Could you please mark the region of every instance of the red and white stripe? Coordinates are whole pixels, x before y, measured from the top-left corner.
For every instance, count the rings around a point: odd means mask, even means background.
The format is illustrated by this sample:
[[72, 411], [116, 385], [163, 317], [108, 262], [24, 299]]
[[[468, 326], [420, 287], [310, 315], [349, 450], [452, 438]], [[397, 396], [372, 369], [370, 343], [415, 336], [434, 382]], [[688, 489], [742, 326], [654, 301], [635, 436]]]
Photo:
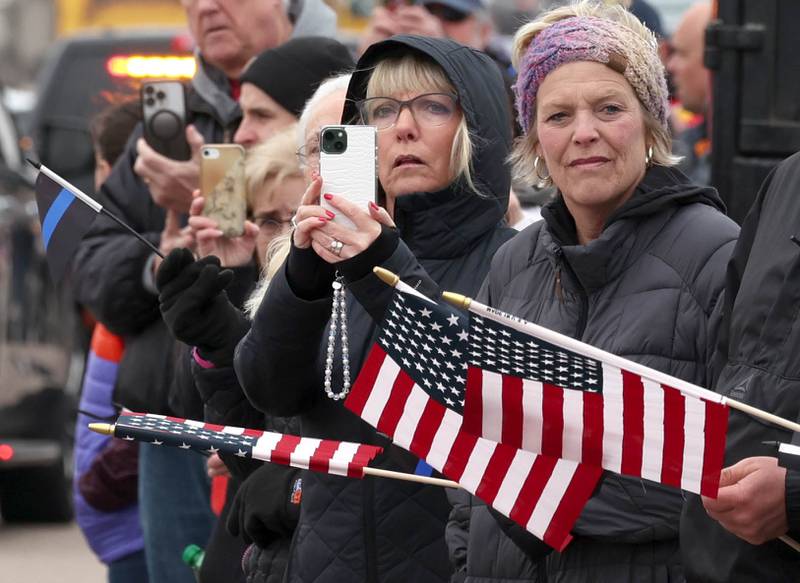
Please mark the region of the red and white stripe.
[[462, 416], [434, 400], [407, 375], [380, 346], [374, 345], [344, 405], [392, 439], [397, 444], [422, 458], [433, 467], [558, 550], [563, 550], [572, 538], [569, 532], [600, 478], [602, 471], [598, 466], [589, 466], [526, 451], [463, 431]]
[[380, 447], [348, 442], [301, 437], [269, 432], [264, 432], [254, 445], [252, 454], [253, 458], [303, 469], [309, 469], [314, 471], [357, 478], [364, 477], [364, 467], [382, 451]]
[[225, 426], [198, 421], [162, 415], [126, 412], [127, 415], [145, 416], [167, 420], [206, 430], [233, 435], [242, 435], [257, 438], [251, 454], [254, 459], [320, 472], [363, 479], [365, 467], [382, 451], [381, 447], [349, 442], [309, 438], [232, 426]]
[[708, 496], [716, 497], [723, 459], [727, 426], [727, 405], [683, 393], [676, 389], [604, 362], [602, 393], [584, 392], [470, 367], [468, 371], [464, 430], [483, 437], [537, 453], [602, 467], [613, 472], [647, 479]]

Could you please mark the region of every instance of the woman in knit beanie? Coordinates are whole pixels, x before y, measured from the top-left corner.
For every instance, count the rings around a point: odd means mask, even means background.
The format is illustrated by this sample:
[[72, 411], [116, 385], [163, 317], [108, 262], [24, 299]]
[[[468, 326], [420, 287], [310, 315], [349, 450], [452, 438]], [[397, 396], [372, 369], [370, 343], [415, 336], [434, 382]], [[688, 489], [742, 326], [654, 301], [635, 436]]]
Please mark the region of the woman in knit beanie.
[[[654, 36], [624, 8], [591, 1], [551, 10], [518, 30], [514, 44], [515, 65], [519, 73], [515, 89], [518, 118], [524, 133], [511, 156], [519, 179], [555, 185], [557, 199], [542, 209], [543, 220], [522, 231], [495, 254], [481, 301], [590, 344], [699, 385], [707, 385], [706, 365], [711, 313], [722, 290], [726, 263], [739, 228], [722, 213], [724, 207], [715, 189], [696, 186], [674, 168], [667, 123], [667, 88]], [[561, 496], [545, 489], [537, 512], [557, 504], [584, 508], [570, 530], [574, 538], [562, 552], [554, 552], [521, 527], [473, 503], [467, 520], [455, 509], [468, 529], [467, 580], [577, 582], [604, 581], [683, 581], [679, 542], [679, 524], [685, 489], [696, 491], [702, 476], [662, 463], [662, 451], [679, 450], [687, 460], [703, 459], [702, 441], [682, 432], [692, 424], [689, 408], [668, 409], [664, 404], [671, 396], [663, 388], [617, 379], [605, 372], [598, 407], [583, 409], [579, 375], [555, 372], [563, 398], [562, 414], [584, 424], [582, 432], [558, 435], [559, 455], [606, 470], [585, 506], [568, 488]], [[552, 416], [538, 423], [552, 428]], [[449, 532], [454, 544], [465, 539]]]

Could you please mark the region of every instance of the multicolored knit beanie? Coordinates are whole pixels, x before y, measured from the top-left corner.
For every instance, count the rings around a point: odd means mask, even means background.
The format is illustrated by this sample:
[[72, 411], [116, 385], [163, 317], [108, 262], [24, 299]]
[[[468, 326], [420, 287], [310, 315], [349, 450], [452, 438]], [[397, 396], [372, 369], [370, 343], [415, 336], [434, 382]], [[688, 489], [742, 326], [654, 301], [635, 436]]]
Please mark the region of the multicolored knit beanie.
[[623, 24], [609, 19], [590, 16], [577, 16], [561, 20], [545, 28], [532, 39], [521, 60], [516, 84], [514, 88], [519, 122], [526, 135], [534, 118], [537, 94], [542, 82], [548, 74], [563, 64], [578, 61], [592, 61], [608, 65], [613, 61], [615, 71], [618, 65], [624, 67], [623, 75], [630, 84], [643, 105], [664, 128], [668, 131], [668, 93], [663, 65], [659, 59], [655, 37], [650, 41]]

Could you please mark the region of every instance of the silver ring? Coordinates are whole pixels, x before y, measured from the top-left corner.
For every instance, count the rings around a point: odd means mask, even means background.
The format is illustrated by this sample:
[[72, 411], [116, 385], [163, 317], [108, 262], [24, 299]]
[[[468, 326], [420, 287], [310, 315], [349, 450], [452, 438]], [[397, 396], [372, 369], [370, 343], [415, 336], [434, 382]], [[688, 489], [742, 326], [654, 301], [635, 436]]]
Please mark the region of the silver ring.
[[294, 229], [296, 229], [298, 225], [297, 224], [296, 219], [296, 215], [293, 215], [290, 220], [291, 227]]
[[342, 242], [332, 238], [329, 248], [332, 253], [338, 256], [340, 256], [342, 249], [344, 245]]

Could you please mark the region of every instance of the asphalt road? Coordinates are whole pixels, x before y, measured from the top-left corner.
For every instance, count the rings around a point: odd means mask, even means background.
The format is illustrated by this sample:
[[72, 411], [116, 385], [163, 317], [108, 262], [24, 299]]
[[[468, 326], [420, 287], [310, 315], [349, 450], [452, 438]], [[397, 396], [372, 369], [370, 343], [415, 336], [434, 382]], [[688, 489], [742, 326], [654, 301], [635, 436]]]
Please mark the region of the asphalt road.
[[0, 583], [106, 583], [106, 569], [91, 552], [80, 531], [75, 523], [60, 525], [12, 525], [0, 523]]

